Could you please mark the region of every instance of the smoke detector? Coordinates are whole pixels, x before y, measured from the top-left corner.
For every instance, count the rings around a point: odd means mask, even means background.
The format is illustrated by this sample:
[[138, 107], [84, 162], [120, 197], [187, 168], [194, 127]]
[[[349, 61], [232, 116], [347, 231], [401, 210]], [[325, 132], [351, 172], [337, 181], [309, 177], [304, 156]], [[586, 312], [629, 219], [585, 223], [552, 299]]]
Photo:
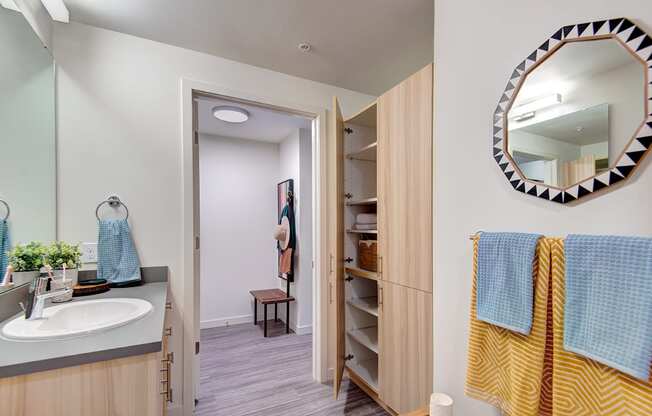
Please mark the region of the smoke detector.
[[309, 43], [305, 42], [303, 42], [298, 44], [298, 49], [302, 52], [306, 53], [311, 51], [312, 47]]

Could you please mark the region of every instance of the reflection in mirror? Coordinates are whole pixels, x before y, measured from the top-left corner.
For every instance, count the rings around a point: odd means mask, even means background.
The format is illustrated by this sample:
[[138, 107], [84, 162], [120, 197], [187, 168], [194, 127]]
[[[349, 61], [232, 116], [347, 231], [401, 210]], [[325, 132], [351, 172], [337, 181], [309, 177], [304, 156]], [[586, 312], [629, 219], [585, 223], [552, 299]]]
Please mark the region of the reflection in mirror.
[[[4, 248], [0, 261], [0, 282], [3, 283], [8, 258], [4, 250], [20, 243], [25, 243], [35, 240], [47, 242], [55, 239], [56, 200], [55, 195], [55, 133], [54, 60], [21, 13], [0, 6], [0, 55], [2, 62], [0, 69], [0, 200], [5, 201], [10, 210], [5, 227], [0, 227], [0, 246]], [[0, 220], [7, 215], [7, 208], [0, 202]], [[12, 287], [1, 286], [0, 291], [6, 291]], [[24, 282], [16, 281], [15, 287]]]
[[615, 39], [603, 39], [567, 43], [530, 72], [521, 87], [508, 113], [508, 151], [524, 176], [533, 181], [560, 188], [565, 188], [607, 170], [625, 148], [645, 116], [645, 68], [640, 60], [634, 56]]

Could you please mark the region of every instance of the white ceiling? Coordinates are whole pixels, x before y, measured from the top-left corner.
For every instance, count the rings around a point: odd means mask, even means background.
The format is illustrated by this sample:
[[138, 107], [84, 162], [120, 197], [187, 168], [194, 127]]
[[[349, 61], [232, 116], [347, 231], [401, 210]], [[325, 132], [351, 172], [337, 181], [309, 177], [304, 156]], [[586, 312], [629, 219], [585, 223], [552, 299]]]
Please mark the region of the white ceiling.
[[[254, 105], [237, 103], [216, 98], [206, 98], [202, 97], [197, 99], [198, 103], [198, 131], [203, 134], [268, 142], [279, 143], [299, 128], [311, 129], [311, 120], [303, 117]], [[250, 116], [249, 120], [241, 124], [229, 123], [216, 119], [212, 114], [212, 108], [221, 105], [239, 106], [249, 112]]]
[[575, 42], [564, 45], [528, 75], [515, 101], [514, 106], [538, 97], [558, 92], [563, 89], [563, 85], [571, 80], [584, 79], [629, 65], [640, 65], [642, 76], [644, 68], [642, 62], [637, 59], [614, 39], [605, 40], [586, 42]]
[[609, 141], [609, 104], [602, 104], [590, 108], [578, 111], [528, 126], [521, 129], [523, 131], [581, 146]]
[[[185, 0], [66, 0], [72, 20], [161, 42], [203, 52], [301, 77], [374, 95], [379, 95], [433, 60], [433, 31], [434, 5], [432, 0], [330, 0]], [[314, 47], [310, 53], [301, 53], [296, 46], [301, 42], [308, 42]]]

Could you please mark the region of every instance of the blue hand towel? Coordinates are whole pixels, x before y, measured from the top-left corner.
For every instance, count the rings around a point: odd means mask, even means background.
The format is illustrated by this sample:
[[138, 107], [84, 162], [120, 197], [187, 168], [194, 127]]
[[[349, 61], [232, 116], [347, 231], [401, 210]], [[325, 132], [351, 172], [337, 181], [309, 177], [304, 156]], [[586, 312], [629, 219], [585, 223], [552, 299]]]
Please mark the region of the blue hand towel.
[[537, 243], [541, 236], [537, 234], [509, 233], [491, 233], [483, 232], [480, 236], [478, 249], [477, 300], [477, 319], [511, 330], [528, 335], [532, 325], [533, 295], [533, 264]]
[[110, 283], [123, 283], [141, 280], [140, 264], [137, 252], [134, 245], [129, 226], [126, 219], [99, 220], [98, 252], [98, 264], [97, 277], [100, 279], [105, 279]]
[[649, 370], [652, 357], [652, 238], [608, 236], [569, 235], [565, 243], [565, 277], [564, 349], [587, 357], [645, 381], [649, 380]]
[[7, 220], [0, 220], [0, 284], [3, 281], [8, 264], [8, 252], [10, 248], [9, 230]]

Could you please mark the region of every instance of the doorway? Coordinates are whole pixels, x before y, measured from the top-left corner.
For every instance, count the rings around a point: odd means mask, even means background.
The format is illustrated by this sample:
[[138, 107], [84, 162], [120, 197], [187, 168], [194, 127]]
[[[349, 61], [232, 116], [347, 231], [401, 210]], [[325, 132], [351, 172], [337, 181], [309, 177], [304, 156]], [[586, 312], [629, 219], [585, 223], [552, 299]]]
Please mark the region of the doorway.
[[[251, 105], [278, 112], [297, 118], [308, 119], [310, 126], [309, 133], [304, 132], [304, 139], [310, 142], [309, 158], [313, 175], [303, 183], [311, 186], [310, 210], [312, 226], [312, 255], [308, 256], [308, 266], [304, 266], [313, 284], [307, 296], [312, 298], [312, 324], [306, 326], [293, 322], [295, 304], [291, 308], [290, 321], [293, 329], [309, 339], [310, 356], [309, 375], [312, 380], [323, 383], [328, 378], [326, 350], [326, 326], [327, 302], [320, 298], [327, 293], [327, 281], [317, 277], [326, 275], [323, 270], [326, 265], [321, 260], [325, 255], [322, 251], [327, 250], [326, 245], [321, 243], [321, 235], [326, 235], [326, 225], [322, 220], [322, 212], [326, 202], [321, 178], [326, 176], [325, 169], [326, 148], [323, 139], [326, 135], [326, 113], [324, 109], [284, 102], [280, 99], [271, 99], [186, 79], [182, 83], [182, 134], [184, 189], [183, 211], [184, 237], [183, 247], [184, 267], [184, 303], [186, 311], [183, 315], [184, 325], [183, 377], [184, 413], [192, 412], [194, 399], [199, 392], [200, 362], [199, 358], [201, 330], [201, 275], [200, 236], [201, 223], [200, 208], [200, 138], [197, 130], [200, 101], [208, 99], [222, 99], [241, 106]], [[274, 250], [274, 243], [271, 239], [273, 227], [258, 232], [270, 235], [270, 247]], [[231, 325], [235, 323], [233, 319], [220, 321]], [[283, 313], [279, 311], [280, 318], [285, 319]], [[252, 320], [248, 325], [254, 328]], [[245, 297], [250, 295], [245, 291]]]

